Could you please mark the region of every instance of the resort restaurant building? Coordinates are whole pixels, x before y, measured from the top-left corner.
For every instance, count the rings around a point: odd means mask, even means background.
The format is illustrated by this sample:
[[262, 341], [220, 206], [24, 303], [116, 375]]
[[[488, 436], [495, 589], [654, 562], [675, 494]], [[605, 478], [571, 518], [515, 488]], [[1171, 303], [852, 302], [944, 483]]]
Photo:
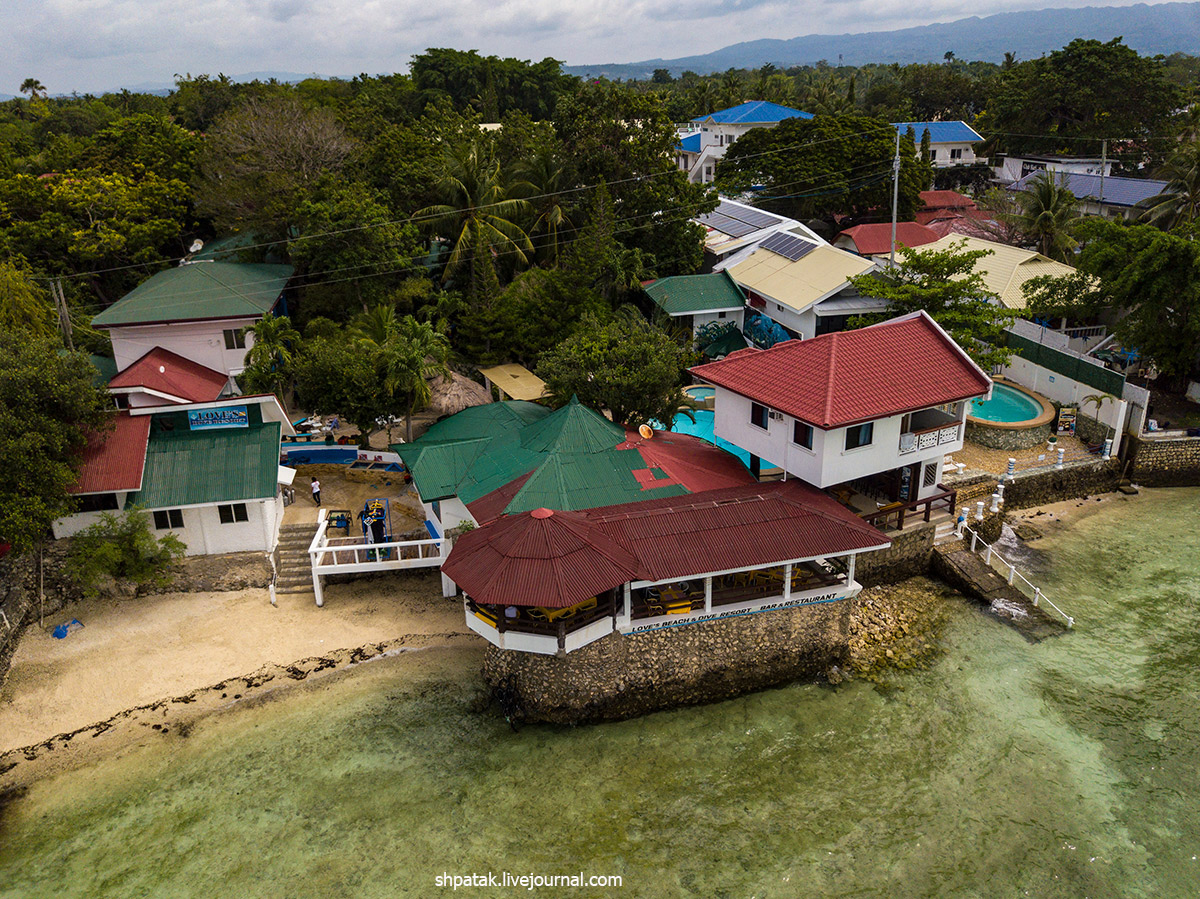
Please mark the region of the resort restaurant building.
[[856, 555], [888, 547], [890, 540], [832, 498], [796, 480], [741, 486], [581, 511], [559, 511], [543, 508], [504, 517], [460, 536], [441, 571], [463, 589], [467, 626], [499, 648], [550, 655], [568, 653], [613, 633], [635, 634], [774, 610], [850, 599], [862, 590], [855, 578]]

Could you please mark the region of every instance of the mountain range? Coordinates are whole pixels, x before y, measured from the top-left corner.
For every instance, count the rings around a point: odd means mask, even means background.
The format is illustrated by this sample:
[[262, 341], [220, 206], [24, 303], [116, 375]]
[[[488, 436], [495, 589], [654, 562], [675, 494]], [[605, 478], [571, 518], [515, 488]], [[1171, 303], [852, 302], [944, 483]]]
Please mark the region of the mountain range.
[[1001, 62], [1006, 51], [1014, 53], [1019, 60], [1037, 57], [1061, 48], [1076, 38], [1090, 38], [1105, 41], [1122, 36], [1126, 45], [1145, 55], [1181, 53], [1200, 55], [1200, 2], [1113, 7], [1093, 7], [1012, 12], [884, 32], [832, 35], [812, 34], [785, 40], [765, 39], [734, 44], [709, 53], [672, 59], [653, 59], [640, 62], [565, 66], [566, 72], [586, 77], [607, 77], [613, 79], [646, 79], [657, 69], [666, 69], [676, 76], [688, 70], [707, 75], [733, 68], [758, 68], [769, 63], [781, 68], [825, 61], [832, 65], [844, 64], [941, 62], [948, 51], [961, 60]]

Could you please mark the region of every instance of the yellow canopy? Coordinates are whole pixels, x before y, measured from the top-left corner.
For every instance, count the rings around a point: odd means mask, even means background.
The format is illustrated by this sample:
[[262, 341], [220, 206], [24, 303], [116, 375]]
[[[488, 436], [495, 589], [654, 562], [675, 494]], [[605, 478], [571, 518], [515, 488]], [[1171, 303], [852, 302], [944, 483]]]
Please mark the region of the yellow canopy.
[[501, 393], [501, 400], [506, 397], [516, 400], [533, 401], [546, 395], [545, 382], [520, 364], [504, 364], [480, 370], [489, 388], [494, 384]]

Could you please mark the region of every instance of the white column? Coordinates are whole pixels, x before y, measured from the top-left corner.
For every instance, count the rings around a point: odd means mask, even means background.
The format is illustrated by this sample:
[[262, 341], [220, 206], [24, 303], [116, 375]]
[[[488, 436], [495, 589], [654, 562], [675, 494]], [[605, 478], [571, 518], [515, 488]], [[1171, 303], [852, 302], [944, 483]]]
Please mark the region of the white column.
[[705, 613], [711, 613], [712, 609], [712, 577], [708, 575], [705, 579]]
[[624, 608], [623, 623], [627, 625], [631, 620], [631, 610], [632, 606], [631, 595], [632, 590], [631, 583], [627, 582], [624, 586]]
[[847, 585], [848, 586], [854, 582], [855, 577], [856, 553], [851, 553], [849, 557], [847, 577], [848, 578]]
[[793, 566], [792, 562], [785, 565], [783, 592], [783, 598], [785, 601], [791, 598], [791, 587]]

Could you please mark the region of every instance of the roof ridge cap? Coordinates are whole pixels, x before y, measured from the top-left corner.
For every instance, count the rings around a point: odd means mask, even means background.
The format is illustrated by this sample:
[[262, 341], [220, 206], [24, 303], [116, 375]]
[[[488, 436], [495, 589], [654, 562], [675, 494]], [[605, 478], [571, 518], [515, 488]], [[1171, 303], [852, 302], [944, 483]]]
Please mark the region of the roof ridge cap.
[[822, 424], [827, 424], [833, 420], [832, 415], [833, 398], [834, 386], [836, 382], [835, 371], [837, 363], [837, 351], [839, 344], [838, 335], [842, 332], [831, 332], [829, 344], [829, 362], [826, 367], [828, 378], [825, 389], [825, 396], [824, 419]]

